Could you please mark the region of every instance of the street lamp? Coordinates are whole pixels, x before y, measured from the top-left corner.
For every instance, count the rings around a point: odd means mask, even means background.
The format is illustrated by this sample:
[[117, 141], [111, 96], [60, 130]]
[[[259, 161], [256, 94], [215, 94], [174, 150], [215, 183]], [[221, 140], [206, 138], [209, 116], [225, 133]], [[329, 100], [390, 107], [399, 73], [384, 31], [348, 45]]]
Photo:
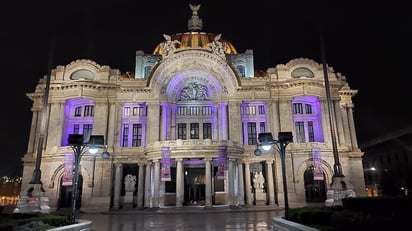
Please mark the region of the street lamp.
[[268, 151], [271, 149], [278, 151], [281, 161], [282, 174], [284, 195], [284, 202], [285, 206], [284, 207], [285, 210], [284, 215], [287, 220], [289, 216], [288, 214], [289, 210], [288, 195], [286, 175], [286, 171], [285, 154], [286, 147], [289, 143], [293, 142], [293, 137], [292, 132], [278, 132], [278, 140], [274, 140], [271, 133], [259, 133], [258, 138], [259, 143], [256, 150], [254, 152], [255, 156], [260, 156], [262, 153], [261, 149]]
[[[70, 220], [70, 224], [74, 224], [76, 217], [76, 200], [78, 196], [78, 185], [79, 167], [82, 156], [88, 151], [92, 154], [96, 154], [100, 148], [105, 148], [104, 143], [104, 135], [91, 135], [87, 141], [83, 134], [69, 134], [68, 140], [68, 144], [70, 145], [74, 152], [74, 171], [72, 181], [72, 185], [73, 189], [72, 192], [71, 215]], [[109, 158], [110, 154], [106, 151], [102, 152], [102, 157], [105, 159]]]

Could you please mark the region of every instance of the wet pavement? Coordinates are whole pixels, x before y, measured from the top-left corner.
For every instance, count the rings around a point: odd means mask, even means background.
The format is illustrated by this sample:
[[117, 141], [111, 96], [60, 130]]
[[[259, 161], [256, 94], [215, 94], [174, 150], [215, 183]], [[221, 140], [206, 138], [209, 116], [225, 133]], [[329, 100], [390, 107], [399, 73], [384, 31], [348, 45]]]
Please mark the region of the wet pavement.
[[211, 208], [199, 207], [166, 208], [150, 209], [125, 209], [114, 211], [107, 213], [82, 213], [77, 216], [78, 219], [83, 219], [93, 221], [92, 231], [133, 231], [137, 230], [152, 231], [195, 231], [199, 230], [212, 231], [219, 231], [250, 230], [263, 231], [272, 230], [272, 218], [284, 215], [284, 211], [281, 207], [261, 206], [254, 206], [250, 207], [215, 207]]

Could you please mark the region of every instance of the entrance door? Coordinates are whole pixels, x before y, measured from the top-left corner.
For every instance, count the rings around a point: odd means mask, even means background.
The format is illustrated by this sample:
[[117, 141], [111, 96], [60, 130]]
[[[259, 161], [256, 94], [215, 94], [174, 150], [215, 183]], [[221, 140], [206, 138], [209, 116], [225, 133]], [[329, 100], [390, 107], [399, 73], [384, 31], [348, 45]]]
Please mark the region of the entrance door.
[[186, 166], [184, 169], [184, 176], [185, 174], [184, 181], [185, 186], [184, 193], [184, 205], [197, 206], [201, 206], [205, 205], [205, 169], [201, 167]]
[[[314, 167], [312, 166], [305, 170], [304, 177], [305, 190], [306, 202], [324, 202], [326, 199], [326, 188], [325, 181], [323, 180], [314, 180]], [[325, 179], [325, 176], [322, 178]]]
[[[61, 184], [60, 193], [60, 199], [59, 208], [71, 208], [72, 198], [72, 193], [73, 189], [72, 185], [67, 185], [65, 186], [62, 184], [63, 178], [62, 176], [60, 186]], [[79, 175], [78, 182], [78, 196], [76, 202], [76, 209], [79, 209], [81, 206], [82, 191], [83, 179], [81, 175]]]

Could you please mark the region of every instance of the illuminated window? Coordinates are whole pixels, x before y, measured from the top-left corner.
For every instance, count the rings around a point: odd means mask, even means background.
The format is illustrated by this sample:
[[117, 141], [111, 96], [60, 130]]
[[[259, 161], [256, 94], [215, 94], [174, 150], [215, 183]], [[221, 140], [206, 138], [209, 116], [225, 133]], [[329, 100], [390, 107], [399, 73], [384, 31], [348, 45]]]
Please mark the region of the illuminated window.
[[122, 147], [128, 147], [128, 143], [129, 129], [129, 124], [124, 124], [123, 127], [123, 134], [122, 143]]
[[67, 100], [65, 107], [64, 128], [64, 132], [62, 136], [61, 144], [64, 146], [68, 145], [68, 134], [83, 134], [86, 140], [92, 135], [94, 120], [95, 105], [91, 99], [81, 98], [77, 99], [73, 99]]
[[133, 124], [133, 128], [132, 141], [132, 147], [136, 147], [141, 146], [142, 142], [142, 125], [140, 124]]
[[190, 139], [199, 139], [199, 123], [191, 123], [190, 126]]
[[138, 103], [134, 102], [132, 103], [124, 103], [122, 111], [123, 111], [122, 120], [123, 128], [121, 136], [120, 143], [122, 147], [139, 147], [144, 145], [145, 141], [144, 136], [146, 129], [147, 114], [146, 111], [147, 111], [145, 103]]
[[124, 116], [126, 117], [130, 116], [130, 107], [124, 107]]
[[245, 102], [241, 105], [240, 109], [242, 124], [242, 130], [243, 144], [248, 145], [257, 145], [257, 135], [266, 131], [266, 105], [261, 102]]
[[149, 74], [152, 68], [152, 66], [145, 66], [144, 69], [144, 75], [146, 78]]
[[80, 106], [75, 108], [75, 112], [74, 116], [77, 117], [81, 117], [82, 109], [82, 107]]
[[94, 105], [85, 105], [84, 110], [84, 116], [87, 117], [93, 117], [94, 115]]
[[248, 144], [249, 145], [256, 145], [257, 143], [257, 136], [256, 123], [254, 122], [248, 122], [247, 125]]
[[178, 123], [178, 139], [182, 139], [185, 140], [186, 138], [186, 124], [184, 123]]
[[203, 123], [203, 139], [212, 139], [212, 124], [210, 123]]
[[318, 98], [314, 96], [299, 96], [294, 99], [292, 103], [292, 110], [295, 127], [295, 135], [297, 143], [318, 142], [323, 142], [323, 136], [321, 124], [321, 115], [320, 104]]
[[242, 65], [238, 65], [237, 68], [238, 69], [241, 76], [241, 77], [245, 77], [246, 76], [245, 73], [245, 67]]

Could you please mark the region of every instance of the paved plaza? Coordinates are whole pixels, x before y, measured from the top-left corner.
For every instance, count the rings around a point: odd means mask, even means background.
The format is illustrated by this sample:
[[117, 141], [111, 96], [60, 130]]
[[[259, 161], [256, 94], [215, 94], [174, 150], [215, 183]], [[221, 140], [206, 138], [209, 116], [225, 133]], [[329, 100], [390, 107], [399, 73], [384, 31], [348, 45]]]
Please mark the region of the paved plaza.
[[284, 216], [284, 212], [283, 208], [266, 206], [258, 207], [241, 207], [237, 208], [221, 207], [208, 208], [200, 207], [168, 208], [150, 209], [130, 209], [115, 211], [108, 213], [82, 213], [78, 215], [79, 219], [89, 220], [93, 222], [92, 231], [134, 231], [138, 230], [151, 231], [192, 231], [203, 230], [207, 231], [242, 230], [257, 230], [261, 231], [272, 230], [271, 224], [274, 217]]

